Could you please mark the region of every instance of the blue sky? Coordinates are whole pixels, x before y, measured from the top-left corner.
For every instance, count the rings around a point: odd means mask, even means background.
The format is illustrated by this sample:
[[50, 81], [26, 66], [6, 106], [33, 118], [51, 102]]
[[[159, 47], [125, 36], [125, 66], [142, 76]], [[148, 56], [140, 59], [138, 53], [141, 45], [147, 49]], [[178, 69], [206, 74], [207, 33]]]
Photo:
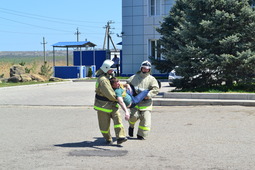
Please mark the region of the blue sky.
[[79, 30], [79, 41], [85, 41], [85, 39], [92, 42], [97, 45], [96, 48], [102, 48], [104, 42], [105, 30], [104, 28], [108, 21], [112, 20], [115, 23], [111, 24], [113, 34], [111, 35], [117, 48], [122, 48], [116, 44], [122, 40], [115, 34], [120, 34], [122, 29], [121, 6], [121, 0], [74, 0], [76, 1], [50, 0], [39, 1], [35, 0], [21, 0], [19, 1], [7, 0], [2, 2], [1, 1], [0, 12], [0, 51], [43, 51], [43, 46], [42, 44], [44, 36], [47, 43], [46, 46], [46, 50], [52, 50], [52, 44], [64, 41], [76, 41], [77, 37], [75, 34], [77, 27]]

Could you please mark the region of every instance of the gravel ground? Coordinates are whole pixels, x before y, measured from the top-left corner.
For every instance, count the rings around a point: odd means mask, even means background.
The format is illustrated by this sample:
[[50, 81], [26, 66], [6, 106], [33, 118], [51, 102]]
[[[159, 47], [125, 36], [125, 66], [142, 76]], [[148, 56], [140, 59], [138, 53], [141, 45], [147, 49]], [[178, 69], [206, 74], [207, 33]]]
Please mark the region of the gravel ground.
[[[104, 140], [99, 132], [96, 112], [89, 106], [59, 106], [53, 105], [29, 106], [23, 105], [0, 105], [0, 144], [0, 169], [7, 170], [26, 170], [30, 169], [37, 170], [43, 169], [66, 170], [101, 169], [152, 169], [189, 170], [250, 170], [255, 168], [255, 111], [254, 107], [232, 106], [188, 106], [154, 107], [152, 118], [152, 127], [151, 132], [147, 140], [141, 141], [135, 138], [131, 138], [121, 146], [116, 145], [116, 140], [112, 146], [105, 145]], [[125, 128], [129, 128], [127, 122], [123, 121]], [[111, 129], [112, 135], [115, 136], [113, 129]]]

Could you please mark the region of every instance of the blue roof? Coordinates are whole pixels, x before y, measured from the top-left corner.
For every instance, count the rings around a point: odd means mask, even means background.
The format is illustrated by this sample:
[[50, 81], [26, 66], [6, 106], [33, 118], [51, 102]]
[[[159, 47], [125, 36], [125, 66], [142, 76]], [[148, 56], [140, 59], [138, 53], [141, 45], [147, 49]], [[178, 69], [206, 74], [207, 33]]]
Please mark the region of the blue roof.
[[97, 46], [89, 41], [80, 41], [78, 42], [59, 42], [52, 45], [54, 47], [85, 47], [87, 46], [92, 47]]

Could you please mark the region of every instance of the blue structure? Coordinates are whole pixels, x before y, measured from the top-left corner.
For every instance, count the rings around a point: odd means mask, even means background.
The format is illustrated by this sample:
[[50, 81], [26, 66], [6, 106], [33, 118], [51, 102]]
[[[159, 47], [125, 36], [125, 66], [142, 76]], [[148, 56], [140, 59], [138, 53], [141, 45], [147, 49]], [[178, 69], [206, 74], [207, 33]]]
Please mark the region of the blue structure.
[[[82, 48], [83, 47], [87, 48], [89, 47], [93, 47], [97, 46], [89, 41], [81, 41], [79, 42], [59, 42], [52, 45], [53, 47], [53, 57], [54, 75], [55, 77], [64, 78], [84, 78], [87, 76], [88, 70], [90, 67], [92, 71], [92, 76], [95, 76], [95, 68], [94, 64], [89, 64], [91, 65], [87, 66], [81, 64], [82, 62], [80, 64], [73, 66], [69, 66], [68, 55], [68, 49], [71, 48], [80, 48], [80, 51]], [[55, 66], [55, 49], [56, 47], [61, 48], [66, 48], [67, 50], [67, 66]], [[81, 61], [83, 57], [79, 57], [81, 58], [79, 60]], [[81, 51], [79, 52], [82, 53]]]
[[[74, 51], [73, 58], [73, 64], [76, 66], [83, 65], [87, 66], [85, 67], [91, 66], [92, 72], [94, 73], [93, 69], [95, 69], [95, 71], [99, 69], [104, 61], [105, 61], [107, 55], [107, 51], [105, 50], [99, 50], [95, 51]], [[120, 74], [122, 71], [122, 51], [120, 51]], [[92, 68], [92, 66], [96, 66]]]
[[89, 66], [94, 65], [96, 70], [100, 68], [104, 60], [106, 59], [107, 51], [103, 50], [99, 51], [95, 51], [95, 50], [93, 51], [74, 51], [73, 56], [73, 63], [75, 66], [86, 65], [84, 66]]
[[92, 77], [96, 77], [96, 73], [95, 75], [96, 71], [96, 65], [93, 65], [90, 67], [92, 72]]
[[[79, 42], [59, 42], [52, 45], [53, 47], [53, 57], [54, 75], [55, 77], [64, 78], [83, 78], [88, 77], [88, 73], [90, 68], [92, 72], [92, 77], [96, 77], [95, 72], [99, 69], [106, 58], [107, 54], [108, 56], [108, 51], [106, 50], [88, 50], [87, 51], [88, 47], [92, 47], [96, 46], [96, 45], [88, 41], [83, 41]], [[61, 48], [66, 48], [67, 50], [67, 66], [55, 66], [55, 49], [56, 47]], [[73, 54], [73, 65], [75, 66], [69, 66], [68, 55], [68, 50], [69, 48], [73, 48], [75, 47], [80, 49], [80, 51], [74, 51]], [[120, 51], [120, 74], [122, 71], [122, 56], [121, 58], [122, 51]], [[82, 51], [82, 47], [83, 49], [85, 46], [86, 50]]]
[[65, 79], [81, 78], [85, 78], [86, 76], [86, 67], [84, 66], [54, 66], [54, 76], [57, 77]]

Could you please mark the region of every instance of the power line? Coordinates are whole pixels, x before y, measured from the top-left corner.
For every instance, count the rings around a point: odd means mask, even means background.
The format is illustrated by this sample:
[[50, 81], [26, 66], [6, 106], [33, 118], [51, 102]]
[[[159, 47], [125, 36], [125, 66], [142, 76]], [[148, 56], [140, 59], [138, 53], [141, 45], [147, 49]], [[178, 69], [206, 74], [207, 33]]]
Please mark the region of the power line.
[[[77, 32], [76, 30], [75, 34], [77, 37], [77, 41], [79, 41], [79, 37], [81, 33], [79, 31], [77, 26], [84, 26], [79, 28], [84, 34], [84, 29], [86, 30], [86, 35], [88, 36], [99, 37], [100, 34], [101, 36], [100, 26], [95, 26], [96, 24], [99, 25], [99, 24], [103, 25], [103, 22], [78, 20], [71, 19], [65, 18], [57, 18], [44, 16], [35, 14], [17, 11], [11, 9], [1, 8], [0, 6], [0, 19], [15, 23], [16, 23], [32, 27], [50, 30], [52, 30], [52, 32], [51, 33], [47, 33], [47, 35], [52, 34], [56, 35], [57, 34], [68, 35], [72, 34], [72, 31], [66, 31], [72, 29], [72, 28], [61, 25], [58, 25], [56, 24], [74, 25], [77, 27]], [[22, 31], [20, 30], [24, 27], [21, 27], [16, 24], [13, 26], [8, 26], [7, 22], [2, 21], [1, 28], [3, 29], [2, 25], [6, 27], [5, 30], [0, 30], [0, 33], [21, 34], [36, 35], [40, 35], [43, 33], [39, 33], [25, 32], [30, 30], [26, 30]], [[54, 25], [50, 23], [49, 23], [45, 23], [47, 22], [57, 23], [53, 26], [58, 26], [60, 29], [50, 28]], [[19, 28], [19, 30], [17, 31], [10, 31], [14, 28]], [[40, 22], [40, 24], [30, 24], [35, 21], [36, 23], [36, 21]], [[90, 25], [95, 24], [94, 27]], [[43, 24], [42, 26], [42, 22], [47, 24]], [[85, 24], [80, 24], [81, 22]], [[98, 28], [99, 29], [94, 29], [94, 28]], [[110, 40], [112, 41], [112, 39], [107, 39]], [[102, 34], [103, 36], [103, 32], [102, 30]], [[37, 31], [38, 32], [41, 30]], [[110, 31], [109, 34], [110, 36]]]
[[[93, 28], [99, 28], [99, 27], [95, 25], [95, 26], [88, 25], [88, 23], [103, 23], [101, 22], [94, 22], [77, 20], [73, 20], [58, 18], [42, 16], [40, 15], [23, 12], [13, 10], [4, 8], [0, 8], [0, 13], [4, 13], [11, 14], [11, 15], [23, 17], [33, 19], [40, 21], [43, 21], [55, 23], [69, 25], [82, 26], [84, 27], [83, 30], [87, 30], [88, 33], [86, 34], [94, 35], [90, 32], [96, 30]], [[21, 22], [17, 20], [7, 18], [2, 16], [0, 19], [1, 19], [17, 23], [34, 27], [51, 30], [64, 32], [69, 33], [70, 33], [70, 31], [57, 29], [53, 28], [36, 25], [25, 22]], [[84, 22], [86, 23], [86, 25], [80, 24], [80, 22]], [[69, 23], [67, 22], [61, 22], [64, 21], [70, 21]], [[79, 22], [78, 24], [75, 24], [75, 22]], [[30, 33], [25, 33], [28, 34], [32, 34]], [[98, 34], [99, 33], [94, 33], [94, 34]], [[9, 31], [4, 31], [7, 32]], [[70, 23], [71, 22], [73, 23]]]
[[[35, 35], [41, 35], [41, 33], [34, 33], [28, 32], [30, 33], [26, 32], [18, 32], [12, 31], [0, 30], [0, 32], [10, 33], [15, 34], [22, 34]], [[62, 33], [65, 34], [67, 33]]]
[[[3, 11], [1, 12], [10, 13], [10, 11], [15, 12], [13, 13], [17, 13], [19, 14], [15, 14], [13, 15], [18, 15], [23, 14], [23, 16], [26, 15], [28, 15], [28, 17], [33, 18], [37, 17], [42, 18], [47, 18], [53, 20], [51, 19], [56, 20], [60, 20], [65, 21], [76, 22], [81, 23], [79, 22], [90, 23], [103, 23], [103, 20], [102, 22], [98, 22], [85, 20], [79, 20], [64, 18], [59, 18], [44, 16], [36, 14], [29, 13], [23, 12], [18, 11], [9, 9], [3, 8], [0, 7], [0, 11], [1, 10]], [[122, 22], [118, 22], [116, 23], [120, 23]]]
[[[12, 31], [0, 30], [0, 34], [2, 32], [6, 33], [19, 34], [35, 35], [42, 35], [42, 33], [36, 33], [26, 32], [22, 32]], [[47, 33], [47, 35], [70, 35], [71, 30], [69, 33]], [[96, 32], [93, 33], [91, 32], [85, 34], [94, 35], [98, 35], [98, 33]]]
[[30, 26], [40, 28], [52, 30], [65, 32], [69, 32], [70, 34], [70, 31], [56, 29], [47, 27], [44, 27], [32, 24], [22, 22], [13, 20], [11, 19], [9, 19], [1, 17], [0, 18], [5, 20], [14, 22], [19, 23], [21, 24]]
[[[4, 11], [4, 13], [6, 13], [14, 15], [23, 17], [30, 18], [38, 20], [50, 22], [62, 24], [69, 25], [73, 25], [77, 26], [77, 25], [86, 27], [85, 28], [85, 30], [89, 30], [89, 28], [93, 29], [94, 30], [93, 28], [98, 28], [98, 26], [92, 26], [80, 24], [69, 23], [65, 22], [57, 21], [53, 20], [43, 19], [37, 17], [31, 16], [26, 16], [18, 14], [12, 14], [14, 13]], [[5, 20], [6, 20], [18, 23], [27, 25], [37, 27], [44, 28], [45, 30], [45, 27], [34, 25], [28, 23], [22, 22], [15, 20], [7, 18], [1, 17], [0, 18], [1, 18]], [[50, 29], [59, 31], [63, 31], [64, 30], [61, 30], [47, 27], [46, 29]], [[2, 7], [1, 9], [0, 7], [0, 13], [1, 11]], [[64, 31], [65, 32], [70, 32], [68, 31]], [[83, 22], [85, 22], [84, 20]]]
[[[68, 25], [73, 25], [77, 26], [77, 23], [65, 22], [59, 21], [55, 19], [54, 20], [50, 19], [52, 20], [41, 18], [39, 18], [35, 16], [26, 16], [26, 15], [11, 13], [13, 12], [0, 11], [0, 12], [9, 14], [13, 15], [27, 18], [34, 19], [42, 21], [44, 21], [56, 23]], [[78, 25], [80, 26], [84, 26], [89, 27], [87, 26], [89, 25], [84, 25], [79, 23]], [[92, 27], [92, 26], [88, 26], [90, 27]]]

